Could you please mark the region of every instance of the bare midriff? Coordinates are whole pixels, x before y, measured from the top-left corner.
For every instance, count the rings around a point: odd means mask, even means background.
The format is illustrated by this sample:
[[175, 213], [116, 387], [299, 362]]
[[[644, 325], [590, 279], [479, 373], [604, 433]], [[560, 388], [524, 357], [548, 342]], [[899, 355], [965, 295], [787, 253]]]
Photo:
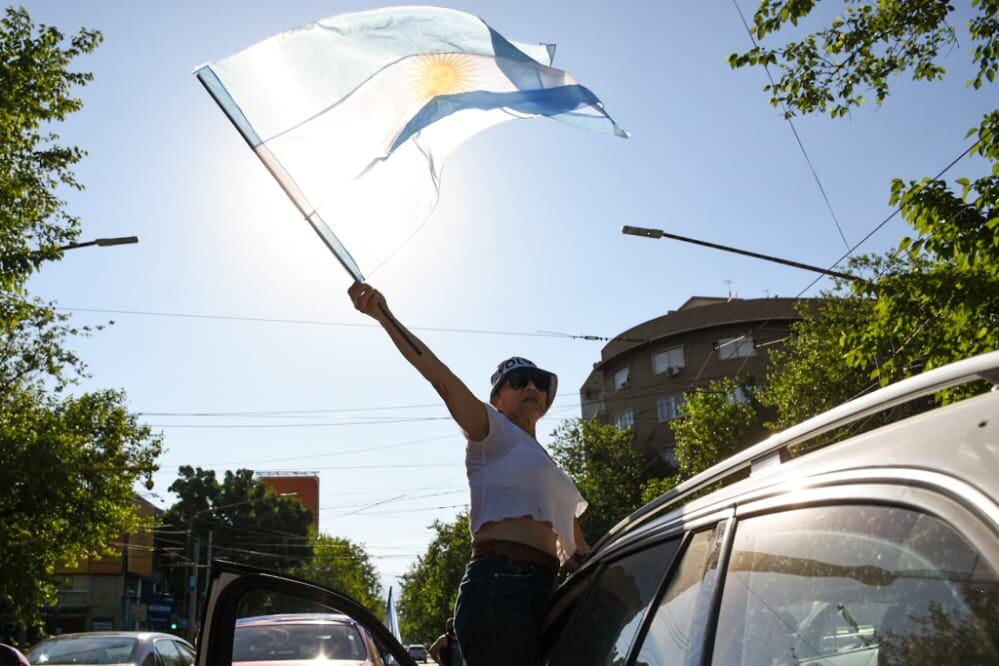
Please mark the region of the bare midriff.
[[473, 546], [495, 540], [516, 542], [521, 543], [555, 556], [557, 552], [556, 548], [557, 536], [551, 523], [546, 521], [542, 522], [528, 516], [515, 517], [484, 523], [473, 537]]

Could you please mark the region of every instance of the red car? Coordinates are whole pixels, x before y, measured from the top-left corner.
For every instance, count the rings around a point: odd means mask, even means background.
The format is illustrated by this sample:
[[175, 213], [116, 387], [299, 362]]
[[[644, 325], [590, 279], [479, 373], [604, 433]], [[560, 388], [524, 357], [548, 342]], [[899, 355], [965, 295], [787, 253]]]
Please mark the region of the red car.
[[384, 662], [371, 636], [365, 628], [346, 615], [334, 613], [289, 613], [240, 618], [235, 622], [232, 659], [233, 666], [291, 666], [295, 663], [320, 661], [331, 666], [382, 666]]

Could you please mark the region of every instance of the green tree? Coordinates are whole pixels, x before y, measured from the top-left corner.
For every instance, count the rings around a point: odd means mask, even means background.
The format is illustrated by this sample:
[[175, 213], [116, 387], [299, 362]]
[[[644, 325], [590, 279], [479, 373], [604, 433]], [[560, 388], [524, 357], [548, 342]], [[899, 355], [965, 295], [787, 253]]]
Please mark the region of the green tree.
[[851, 365], [846, 362], [845, 342], [853, 331], [871, 326], [873, 305], [871, 300], [849, 295], [827, 294], [816, 302], [799, 304], [798, 311], [802, 318], [791, 326], [791, 337], [784, 345], [773, 348], [770, 353], [766, 386], [756, 393], [760, 402], [774, 411], [776, 415], [766, 426], [773, 431], [783, 430], [861, 394], [872, 384], [868, 369]]
[[69, 71], [68, 67], [76, 57], [93, 51], [103, 41], [100, 32], [82, 29], [65, 44], [64, 35], [54, 27], [34, 24], [25, 9], [8, 7], [0, 25], [0, 135], [0, 286], [6, 293], [21, 290], [27, 278], [45, 262], [60, 257], [59, 247], [76, 240], [81, 222], [65, 210], [65, 203], [57, 194], [58, 187], [82, 190], [71, 169], [86, 153], [80, 148], [58, 144], [59, 136], [50, 130], [52, 124], [81, 109], [82, 101], [72, 95], [73, 88], [92, 81], [92, 74]]
[[384, 609], [385, 601], [381, 596], [382, 590], [376, 570], [363, 546], [344, 538], [318, 535], [310, 540], [313, 555], [311, 560], [296, 568], [293, 573], [298, 576], [341, 592], [351, 597], [380, 617]]
[[[833, 372], [833, 357], [848, 368], [840, 374], [845, 392], [826, 392], [834, 400], [859, 387], [858, 375], [881, 385], [948, 362], [998, 348], [999, 339], [999, 110], [992, 110], [965, 137], [976, 137], [967, 152], [981, 157], [991, 165], [990, 173], [977, 178], [956, 178], [959, 193], [941, 178], [892, 182], [890, 199], [913, 229], [913, 235], [904, 237], [896, 250], [880, 257], [862, 257], [854, 260], [854, 268], [864, 269], [869, 277], [835, 293], [860, 309], [855, 326], [844, 326], [821, 366], [822, 371]], [[873, 90], [879, 105], [890, 95], [890, 78], [910, 71], [913, 80], [937, 80], [947, 73], [939, 61], [941, 52], [957, 44], [957, 31], [949, 20], [955, 8], [945, 0], [850, 2], [830, 26], [773, 49], [759, 44], [747, 52], [730, 56], [732, 66], [774, 66], [782, 72], [777, 82], [766, 87], [773, 105], [783, 107], [787, 116], [827, 111], [836, 119], [864, 102], [861, 89]], [[999, 0], [973, 0], [973, 12], [967, 26], [972, 46], [970, 56], [977, 71], [969, 84], [976, 89], [992, 87], [999, 61]], [[753, 35], [761, 41], [791, 23], [796, 26], [813, 11], [815, 0], [762, 0], [754, 16]], [[781, 423], [820, 405], [810, 400], [808, 409], [792, 409], [793, 373], [801, 371], [813, 380], [817, 375], [800, 364], [792, 364], [765, 399], [782, 406]], [[797, 341], [788, 359], [807, 353], [808, 336]], [[843, 308], [831, 313], [832, 321], [845, 322]], [[813, 320], [804, 326], [828, 326]]]
[[649, 501], [722, 460], [759, 441], [765, 434], [762, 408], [756, 397], [756, 387], [751, 379], [724, 378], [710, 382], [705, 388], [687, 392], [682, 417], [671, 422], [675, 438], [675, 454], [677, 461], [677, 474], [664, 479], [650, 480], [642, 489], [643, 501]]
[[0, 605], [8, 621], [24, 626], [40, 623], [40, 611], [55, 601], [53, 571], [57, 561], [74, 562], [108, 553], [113, 542], [144, 524], [134, 509], [132, 487], [144, 475], [148, 485], [162, 441], [125, 410], [125, 395], [117, 391], [97, 391], [64, 398], [60, 396], [87, 375], [84, 363], [66, 344], [70, 337], [91, 332], [87, 328], [77, 329], [50, 304], [30, 297], [25, 288], [26, 280], [46, 262], [61, 257], [60, 246], [77, 239], [80, 224], [57, 194], [60, 188], [82, 189], [71, 169], [85, 155], [80, 148], [60, 145], [52, 126], [83, 106], [72, 94], [74, 87], [90, 81], [91, 74], [68, 71], [72, 60], [97, 48], [101, 34], [84, 29], [67, 41], [55, 27], [35, 26], [25, 9], [7, 8], [0, 22], [0, 310], [0, 489]]
[[295, 497], [280, 495], [256, 479], [252, 470], [227, 471], [221, 484], [214, 471], [181, 465], [178, 477], [168, 489], [180, 497], [163, 515], [164, 528], [156, 543], [163, 551], [177, 553], [172, 564], [171, 588], [182, 591], [186, 565], [193, 550], [184, 536], [188, 533], [201, 544], [196, 555], [197, 562], [204, 563], [210, 537], [214, 556], [280, 572], [290, 572], [306, 563], [312, 556], [310, 537], [313, 529], [313, 513]]
[[471, 536], [467, 513], [461, 513], [450, 523], [435, 521], [432, 525], [435, 535], [425, 552], [402, 578], [398, 608], [400, 619], [400, 629], [405, 643], [414, 642], [429, 645], [443, 632], [445, 619], [452, 617], [460, 582], [471, 551]]
[[35, 390], [21, 388], [0, 393], [0, 488], [0, 565], [0, 596], [10, 621], [27, 627], [39, 623], [41, 610], [55, 603], [54, 567], [61, 561], [71, 563], [108, 554], [121, 536], [147, 526], [136, 514], [132, 500], [134, 483], [141, 474], [150, 474], [161, 444], [122, 407], [123, 395], [111, 391], [87, 394], [75, 399], [56, 400]]
[[[910, 71], [913, 79], [929, 81], [944, 78], [946, 70], [938, 61], [941, 52], [958, 44], [957, 32], [948, 19], [955, 9], [949, 0], [881, 0], [877, 2], [846, 0], [842, 15], [836, 17], [828, 27], [776, 48], [756, 45], [746, 53], [729, 55], [729, 62], [733, 68], [748, 66], [774, 66], [780, 70], [781, 76], [764, 90], [771, 94], [771, 104], [784, 107], [786, 116], [828, 111], [832, 117], [841, 117], [865, 102], [863, 91], [872, 90], [877, 104], [881, 105], [890, 93], [890, 78]], [[970, 84], [976, 89], [994, 81], [999, 60], [999, 22], [996, 18], [999, 0], [972, 0], [972, 6], [978, 11], [967, 24], [973, 45], [971, 62], [979, 68]], [[754, 16], [751, 32], [756, 40], [763, 40], [790, 24], [796, 26], [815, 9], [816, 0], [762, 0]]]
[[632, 433], [594, 420], [571, 419], [563, 422], [553, 434], [554, 440], [551, 446], [552, 456], [573, 480], [588, 503], [587, 509], [580, 519], [580, 524], [588, 543], [593, 544], [614, 525], [642, 505], [640, 481], [644, 467], [642, 457], [635, 447]]
[[[766, 425], [779, 431], [876, 387], [952, 361], [997, 349], [999, 342], [999, 111], [995, 110], [965, 136], [976, 139], [966, 152], [986, 159], [992, 172], [975, 179], [957, 178], [958, 192], [940, 178], [892, 182], [890, 199], [915, 232], [903, 238], [896, 249], [881, 256], [868, 255], [851, 259], [851, 270], [865, 278], [847, 285], [838, 284], [813, 307], [805, 306], [784, 348], [772, 351], [766, 385], [757, 393], [759, 404], [776, 414]], [[778, 80], [766, 87], [772, 105], [782, 108], [787, 117], [823, 111], [838, 119], [864, 103], [863, 91], [872, 91], [879, 106], [889, 97], [891, 78], [909, 71], [913, 79], [931, 81], [945, 76], [939, 55], [957, 43], [957, 33], [949, 19], [955, 8], [946, 0], [846, 0], [843, 13], [827, 27], [774, 48], [761, 43], [788, 25], [798, 26], [815, 8], [815, 0], [761, 0], [751, 30], [757, 43], [751, 50], [728, 57], [732, 67], [763, 66], [779, 70]], [[648, 484], [645, 494], [647, 500], [747, 445], [745, 433], [758, 433], [761, 412], [752, 404], [738, 406], [719, 400], [715, 391], [689, 396], [687, 418], [675, 424], [680, 474]], [[977, 89], [992, 86], [999, 61], [999, 0], [976, 0], [968, 29], [972, 43], [971, 58], [978, 71], [969, 84]], [[984, 387], [980, 385], [938, 396], [945, 401]]]

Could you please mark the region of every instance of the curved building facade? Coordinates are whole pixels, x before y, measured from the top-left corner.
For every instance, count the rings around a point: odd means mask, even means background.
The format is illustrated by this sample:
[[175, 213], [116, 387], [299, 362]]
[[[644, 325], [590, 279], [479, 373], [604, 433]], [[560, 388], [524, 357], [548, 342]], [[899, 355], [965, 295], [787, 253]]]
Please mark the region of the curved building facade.
[[601, 357], [580, 389], [583, 419], [596, 418], [624, 429], [632, 426], [636, 446], [651, 463], [655, 457], [661, 459], [663, 466], [675, 464], [674, 443], [671, 421], [681, 417], [685, 393], [724, 377], [749, 376], [762, 383], [769, 360], [769, 351], [788, 337], [791, 323], [801, 318], [796, 309], [797, 299], [787, 298], [752, 299], [692, 297], [678, 309], [624, 331], [602, 349]]

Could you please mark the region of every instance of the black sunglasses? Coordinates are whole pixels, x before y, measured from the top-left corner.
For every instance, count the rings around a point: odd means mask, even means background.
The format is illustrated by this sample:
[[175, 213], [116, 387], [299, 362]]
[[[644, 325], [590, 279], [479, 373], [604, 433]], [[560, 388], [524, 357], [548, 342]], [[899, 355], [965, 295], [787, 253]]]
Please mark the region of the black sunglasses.
[[550, 387], [550, 375], [542, 371], [531, 368], [519, 368], [508, 373], [506, 380], [509, 386], [516, 390], [520, 390], [526, 387], [529, 382], [533, 383], [535, 387], [539, 390], [547, 393]]

